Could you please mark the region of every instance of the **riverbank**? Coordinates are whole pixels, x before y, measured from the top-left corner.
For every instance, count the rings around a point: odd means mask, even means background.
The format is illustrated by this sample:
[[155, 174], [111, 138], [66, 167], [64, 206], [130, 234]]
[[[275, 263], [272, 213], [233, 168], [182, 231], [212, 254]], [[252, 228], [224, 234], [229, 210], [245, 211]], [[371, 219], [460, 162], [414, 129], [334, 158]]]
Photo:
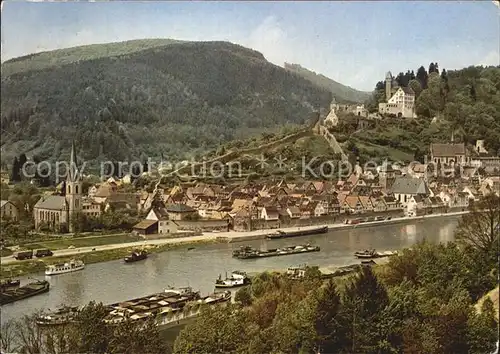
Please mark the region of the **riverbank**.
[[[76, 258], [74, 254], [62, 256], [54, 256], [49, 258], [45, 258], [21, 261], [16, 261], [5, 263], [3, 261], [0, 273], [0, 279], [24, 276], [44, 271], [47, 265], [60, 263], [64, 263], [74, 258], [81, 259], [86, 264], [90, 264], [110, 261], [124, 258], [139, 247], [137, 246], [124, 247], [117, 247], [113, 249], [95, 251], [87, 251], [78, 253]], [[184, 241], [182, 242], [153, 245], [141, 243], [140, 246], [145, 248], [150, 253], [157, 253], [191, 246], [212, 243], [216, 241], [212, 240], [191, 240], [190, 242]]]
[[[365, 222], [358, 224], [347, 224], [341, 223], [317, 225], [298, 227], [287, 227], [278, 229], [287, 232], [292, 232], [302, 230], [308, 230], [317, 228], [319, 226], [327, 226], [330, 231], [337, 231], [378, 226], [388, 225], [418, 221], [436, 218], [457, 217], [469, 213], [468, 211], [460, 211], [458, 212], [454, 212], [439, 214], [435, 214], [413, 217], [400, 217], [377, 221]], [[273, 229], [262, 229], [264, 230], [244, 231], [232, 231], [220, 233], [216, 233], [218, 241], [231, 243], [244, 241], [257, 240], [266, 238], [268, 234], [277, 230]], [[360, 215], [352, 215], [346, 218], [354, 219], [357, 218], [363, 218], [362, 214]], [[214, 235], [214, 233], [205, 233], [202, 235]]]
[[[275, 230], [270, 229], [241, 232], [234, 231], [215, 233], [204, 233], [198, 236], [193, 236], [147, 240], [114, 244], [110, 244], [93, 247], [90, 246], [71, 249], [54, 250], [54, 257], [45, 258], [38, 260], [29, 260], [19, 261], [11, 256], [1, 258], [2, 269], [0, 275], [1, 278], [10, 276], [12, 269], [12, 275], [18, 276], [30, 274], [42, 271], [47, 264], [60, 263], [66, 261], [76, 256], [81, 259], [86, 263], [95, 263], [108, 261], [122, 258], [133, 250], [138, 248], [147, 247], [152, 249], [152, 252], [162, 252], [176, 247], [180, 247], [192, 244], [201, 244], [219, 242], [228, 243], [265, 239], [267, 235]], [[457, 217], [467, 213], [467, 211], [440, 214], [436, 214], [414, 217], [407, 217], [393, 218], [389, 220], [373, 221], [354, 225], [342, 224], [328, 224], [329, 231], [339, 231], [349, 229], [370, 227], [412, 222], [435, 218]], [[293, 231], [313, 229], [321, 225], [311, 226], [282, 228], [283, 231]], [[350, 218], [361, 217], [358, 215], [354, 215]]]

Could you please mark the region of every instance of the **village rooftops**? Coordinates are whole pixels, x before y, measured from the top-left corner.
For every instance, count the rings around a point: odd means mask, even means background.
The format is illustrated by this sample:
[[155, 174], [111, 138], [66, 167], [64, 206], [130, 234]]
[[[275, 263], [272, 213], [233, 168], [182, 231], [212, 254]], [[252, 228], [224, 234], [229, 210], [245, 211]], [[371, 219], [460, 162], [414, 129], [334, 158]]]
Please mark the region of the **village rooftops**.
[[147, 229], [152, 226], [159, 221], [155, 220], [151, 220], [147, 219], [141, 221], [132, 228], [137, 229]]
[[36, 204], [35, 204], [34, 208], [44, 209], [55, 210], [60, 210], [66, 207], [66, 198], [63, 196], [56, 196], [53, 195], [49, 196], [40, 198]]
[[405, 94], [411, 95], [415, 95], [415, 92], [409, 87], [401, 87], [401, 88]]
[[433, 157], [453, 157], [459, 155], [465, 155], [466, 153], [465, 145], [462, 143], [458, 143], [460, 144], [431, 144], [430, 150]]
[[395, 180], [392, 186], [392, 192], [395, 194], [425, 194], [423, 195], [429, 194], [429, 190], [424, 180], [416, 178], [399, 177], [395, 179]]
[[167, 204], [165, 208], [169, 213], [190, 213], [196, 211], [196, 210], [184, 204], [178, 203], [174, 204]]

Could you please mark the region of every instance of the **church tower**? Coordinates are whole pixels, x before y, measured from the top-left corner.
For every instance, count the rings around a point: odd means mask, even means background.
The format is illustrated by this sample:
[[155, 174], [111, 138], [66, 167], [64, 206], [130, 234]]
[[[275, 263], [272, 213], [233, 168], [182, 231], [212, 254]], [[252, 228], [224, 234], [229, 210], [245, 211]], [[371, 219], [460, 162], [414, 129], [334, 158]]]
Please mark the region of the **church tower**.
[[390, 71], [386, 73], [385, 84], [385, 90], [386, 100], [385, 100], [387, 103], [392, 96], [392, 88], [393, 78], [391, 73]]
[[66, 200], [68, 207], [68, 224], [70, 232], [74, 232], [74, 226], [72, 222], [74, 216], [81, 211], [82, 205], [82, 192], [83, 184], [81, 178], [80, 172], [78, 170], [76, 155], [76, 151], [74, 141], [71, 148], [70, 165], [68, 169], [67, 177], [66, 182]]

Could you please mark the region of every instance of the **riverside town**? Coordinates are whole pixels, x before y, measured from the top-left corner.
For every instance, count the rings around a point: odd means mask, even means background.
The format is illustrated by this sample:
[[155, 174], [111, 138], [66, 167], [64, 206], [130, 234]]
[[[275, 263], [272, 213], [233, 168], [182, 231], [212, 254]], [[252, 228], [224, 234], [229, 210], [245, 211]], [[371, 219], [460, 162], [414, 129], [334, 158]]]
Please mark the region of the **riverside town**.
[[0, 145], [0, 353], [175, 354], [221, 353], [278, 354], [490, 354], [499, 353], [500, 211], [500, 6], [498, 1], [453, 3], [443, 2], [337, 2], [282, 3], [178, 2], [70, 2], [64, 3], [2, 2], [2, 93]]

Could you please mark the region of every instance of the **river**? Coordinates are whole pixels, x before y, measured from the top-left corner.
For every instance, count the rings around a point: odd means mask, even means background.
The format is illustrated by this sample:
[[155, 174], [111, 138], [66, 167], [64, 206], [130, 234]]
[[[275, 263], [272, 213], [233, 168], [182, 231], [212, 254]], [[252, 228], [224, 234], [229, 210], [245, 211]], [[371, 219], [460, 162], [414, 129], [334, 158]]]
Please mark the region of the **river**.
[[[214, 291], [214, 282], [217, 276], [233, 270], [243, 270], [250, 273], [268, 270], [285, 269], [291, 265], [308, 264], [322, 267], [347, 265], [360, 262], [353, 257], [353, 252], [370, 248], [374, 248], [379, 251], [394, 250], [408, 247], [425, 238], [434, 242], [445, 242], [453, 240], [453, 233], [458, 221], [458, 217], [449, 217], [441, 219], [418, 220], [401, 224], [331, 231], [325, 234], [269, 241], [260, 240], [225, 244], [210, 244], [198, 246], [191, 250], [186, 247], [152, 255], [144, 261], [130, 264], [126, 264], [121, 260], [90, 264], [82, 271], [49, 277], [51, 290], [47, 293], [6, 305], [1, 307], [1, 322], [43, 309], [54, 309], [63, 304], [74, 306], [83, 305], [93, 300], [107, 304], [134, 298], [161, 291], [168, 286], [191, 286], [205, 295]], [[239, 260], [231, 257], [232, 250], [243, 245], [272, 248], [273, 247], [309, 243], [322, 247], [320, 252], [259, 259]], [[44, 279], [44, 273], [31, 276]], [[27, 282], [27, 278], [20, 278], [23, 284]]]

